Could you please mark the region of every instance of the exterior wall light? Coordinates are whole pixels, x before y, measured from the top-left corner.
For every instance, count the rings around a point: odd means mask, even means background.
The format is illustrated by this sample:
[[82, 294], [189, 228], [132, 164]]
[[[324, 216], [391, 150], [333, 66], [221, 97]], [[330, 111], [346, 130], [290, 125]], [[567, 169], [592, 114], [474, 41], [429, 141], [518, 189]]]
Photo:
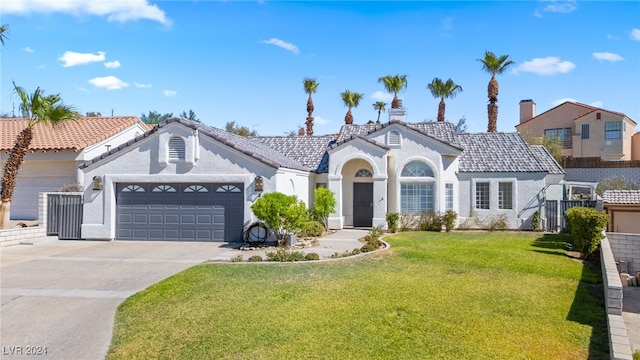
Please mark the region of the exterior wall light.
[[92, 181], [93, 185], [93, 190], [95, 191], [99, 191], [103, 189], [103, 181], [101, 177], [99, 176], [94, 176]]
[[256, 176], [254, 186], [254, 190], [257, 192], [262, 192], [263, 190], [263, 178], [260, 176]]

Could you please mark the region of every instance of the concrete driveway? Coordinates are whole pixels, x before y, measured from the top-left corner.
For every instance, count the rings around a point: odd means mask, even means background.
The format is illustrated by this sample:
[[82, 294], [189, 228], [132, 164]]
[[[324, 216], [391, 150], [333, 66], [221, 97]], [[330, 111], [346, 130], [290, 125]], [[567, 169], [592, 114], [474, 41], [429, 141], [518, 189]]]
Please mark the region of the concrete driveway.
[[118, 305], [129, 296], [163, 279], [203, 261], [227, 259], [237, 253], [225, 244], [213, 243], [116, 241], [112, 242], [68, 241], [59, 241], [55, 238], [48, 238], [30, 245], [19, 245], [0, 248], [0, 291], [1, 297], [0, 320], [0, 359], [101, 359], [105, 357], [111, 339], [114, 315]]

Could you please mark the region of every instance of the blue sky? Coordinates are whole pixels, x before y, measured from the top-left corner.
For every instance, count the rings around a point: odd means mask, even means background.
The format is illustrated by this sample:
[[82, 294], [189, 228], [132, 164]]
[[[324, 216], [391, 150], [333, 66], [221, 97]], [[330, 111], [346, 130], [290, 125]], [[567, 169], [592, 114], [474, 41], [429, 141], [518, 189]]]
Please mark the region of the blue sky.
[[303, 92], [302, 78], [315, 77], [320, 84], [314, 96], [315, 134], [336, 133], [344, 122], [345, 109], [339, 94], [347, 89], [365, 94], [360, 106], [352, 111], [357, 124], [377, 119], [372, 103], [392, 100], [377, 79], [388, 74], [407, 74], [409, 87], [400, 94], [410, 122], [436, 120], [438, 102], [426, 88], [433, 78], [452, 79], [464, 89], [455, 98], [446, 100], [446, 120], [455, 123], [464, 116], [471, 132], [487, 131], [487, 84], [491, 76], [483, 71], [478, 60], [486, 50], [509, 55], [516, 64], [497, 78], [500, 85], [498, 131], [512, 132], [519, 119], [519, 100], [534, 99], [538, 114], [568, 99], [623, 113], [640, 123], [640, 1], [499, 1], [445, 2], [425, 1], [399, 2], [285, 1], [15, 0], [3, 0], [0, 4], [1, 23], [10, 25], [9, 36], [1, 50], [0, 113], [11, 114], [18, 101], [13, 93], [12, 81], [30, 91], [40, 87], [48, 93], [58, 93], [81, 112], [139, 116], [152, 110], [164, 113], [193, 110], [203, 123], [221, 128], [230, 120], [255, 130], [262, 135], [282, 135], [305, 125], [307, 95]]

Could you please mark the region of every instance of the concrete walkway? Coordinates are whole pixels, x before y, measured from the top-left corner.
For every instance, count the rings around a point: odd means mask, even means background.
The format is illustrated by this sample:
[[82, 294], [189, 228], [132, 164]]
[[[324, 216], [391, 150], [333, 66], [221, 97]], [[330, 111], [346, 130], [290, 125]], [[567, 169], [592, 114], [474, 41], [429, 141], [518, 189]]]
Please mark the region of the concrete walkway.
[[640, 287], [631, 287], [627, 286], [623, 288], [623, 317], [627, 330], [627, 334], [632, 351], [640, 351]]
[[[247, 254], [227, 244], [192, 242], [148, 242], [126, 241], [101, 242], [97, 241], [59, 241], [54, 236], [31, 243], [0, 248], [0, 359], [101, 359], [105, 357], [111, 340], [114, 315], [117, 307], [123, 300], [157, 282], [199, 263], [214, 260], [228, 260], [240, 254], [247, 258]], [[303, 251], [308, 252], [314, 251], [323, 257], [362, 246], [358, 239], [367, 233], [363, 230], [341, 230], [320, 240], [318, 245]], [[27, 352], [31, 352], [40, 350], [43, 355], [27, 356]]]

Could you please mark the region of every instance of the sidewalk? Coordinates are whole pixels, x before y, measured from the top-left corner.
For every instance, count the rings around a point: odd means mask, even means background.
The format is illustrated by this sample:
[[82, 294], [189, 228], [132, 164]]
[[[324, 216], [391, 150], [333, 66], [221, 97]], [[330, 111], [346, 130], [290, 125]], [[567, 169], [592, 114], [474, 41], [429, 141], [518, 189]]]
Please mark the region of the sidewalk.
[[635, 287], [625, 286], [623, 289], [623, 317], [627, 330], [627, 336], [633, 352], [640, 351], [640, 287]]

